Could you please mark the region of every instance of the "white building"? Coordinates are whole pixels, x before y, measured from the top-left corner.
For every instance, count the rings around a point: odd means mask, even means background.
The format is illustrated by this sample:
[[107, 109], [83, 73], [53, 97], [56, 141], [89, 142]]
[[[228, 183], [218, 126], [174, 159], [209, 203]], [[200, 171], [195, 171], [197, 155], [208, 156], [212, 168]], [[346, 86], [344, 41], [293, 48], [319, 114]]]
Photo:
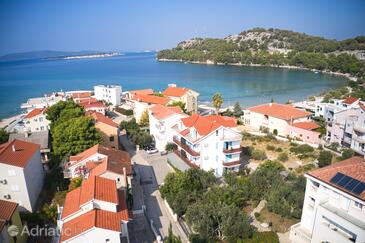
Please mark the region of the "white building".
[[176, 84], [170, 84], [168, 88], [167, 89], [163, 91], [163, 94], [171, 100], [171, 102], [175, 102], [179, 101], [184, 103], [185, 105], [186, 112], [197, 113], [198, 105], [198, 99], [199, 93], [195, 91], [188, 88], [177, 87]]
[[238, 171], [242, 163], [241, 160], [241, 146], [240, 146], [242, 135], [234, 129], [237, 125], [235, 118], [214, 115], [205, 117], [195, 114], [186, 118], [182, 118], [173, 128], [174, 133], [173, 142], [176, 144], [177, 148], [175, 152], [180, 158], [190, 166], [200, 168], [206, 171], [213, 170], [216, 176], [222, 176], [224, 172], [228, 170], [233, 171]]
[[40, 108], [45, 108], [53, 105], [59, 102], [60, 101], [64, 101], [66, 100], [65, 93], [63, 92], [59, 92], [49, 95], [45, 95], [44, 97], [32, 98], [28, 99], [26, 103], [22, 103], [21, 106], [22, 109], [26, 109], [27, 112], [29, 112], [34, 109], [37, 108], [42, 109]]
[[49, 129], [50, 121], [46, 119], [46, 114], [47, 108], [36, 108], [31, 111], [23, 118], [25, 131], [28, 132], [33, 132], [48, 131]]
[[118, 85], [96, 85], [98, 86], [94, 86], [94, 95], [97, 100], [103, 100], [107, 102], [112, 104], [113, 106], [117, 106], [121, 104], [121, 99], [122, 87]]
[[365, 242], [365, 159], [358, 157], [354, 157], [326, 167], [312, 171], [305, 175], [307, 180], [306, 189], [301, 220], [299, 223], [291, 227], [290, 236], [291, 242], [296, 243], [319, 243], [317, 242], [361, 243]]
[[69, 161], [64, 166], [64, 176], [68, 178], [82, 177], [86, 178], [90, 176], [95, 175], [115, 180], [117, 184], [118, 188], [122, 187], [126, 188], [128, 183], [131, 184], [131, 177], [132, 173], [131, 162], [129, 154], [125, 151], [120, 150], [107, 147], [98, 144], [74, 156], [70, 156]]
[[164, 106], [168, 104], [170, 100], [168, 98], [164, 97], [157, 96], [153, 94], [147, 95], [148, 94], [135, 93], [130, 101], [132, 102], [133, 113], [135, 118], [137, 122], [139, 122], [141, 118], [143, 113], [146, 112], [148, 113], [149, 108], [154, 105], [162, 105]]
[[19, 204], [19, 208], [23, 211], [27, 210], [31, 212], [35, 211], [35, 207], [38, 196], [42, 189], [44, 176], [40, 152], [39, 145], [15, 139], [9, 142], [0, 145], [0, 198], [5, 200], [12, 201]]
[[61, 233], [60, 242], [74, 243], [95, 242], [107, 242], [112, 243], [129, 242], [128, 228], [127, 225], [129, 219], [128, 212], [126, 205], [126, 195], [124, 190], [118, 190], [115, 181], [110, 179], [95, 176], [91, 176], [83, 181], [80, 187], [73, 190], [67, 193], [64, 205], [58, 208], [59, 217], [58, 215], [57, 225]]
[[160, 151], [165, 151], [165, 148], [168, 143], [172, 143], [173, 139], [173, 131], [172, 127], [182, 118], [189, 116], [184, 114], [179, 107], [168, 107], [160, 105], [155, 105], [149, 108], [149, 121], [150, 133], [154, 139], [156, 148]]

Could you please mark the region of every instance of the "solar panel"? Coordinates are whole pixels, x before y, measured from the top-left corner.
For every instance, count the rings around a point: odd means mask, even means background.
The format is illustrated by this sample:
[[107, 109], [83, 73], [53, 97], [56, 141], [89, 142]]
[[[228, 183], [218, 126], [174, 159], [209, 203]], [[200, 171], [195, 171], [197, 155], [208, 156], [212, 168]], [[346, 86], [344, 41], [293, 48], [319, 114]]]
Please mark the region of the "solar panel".
[[338, 186], [345, 188], [345, 185], [352, 180], [352, 178], [348, 176], [345, 175], [341, 180], [336, 183]]
[[356, 187], [356, 186], [361, 182], [355, 179], [353, 179], [345, 186], [345, 190], [346, 189], [350, 191]]
[[360, 195], [365, 189], [365, 183], [361, 182], [351, 191], [355, 194], [358, 195]]
[[335, 184], [341, 179], [344, 177], [344, 174], [340, 173], [336, 173], [336, 174], [330, 181], [330, 182]]

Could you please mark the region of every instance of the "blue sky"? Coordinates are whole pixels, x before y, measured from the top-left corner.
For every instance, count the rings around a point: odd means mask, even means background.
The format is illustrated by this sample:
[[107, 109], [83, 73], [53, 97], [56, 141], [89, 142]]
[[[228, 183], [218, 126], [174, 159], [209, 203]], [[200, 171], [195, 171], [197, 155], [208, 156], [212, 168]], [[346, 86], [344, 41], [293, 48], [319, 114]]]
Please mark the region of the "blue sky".
[[38, 50], [63, 50], [67, 51], [88, 50], [108, 51], [113, 50], [127, 51], [170, 48], [183, 40], [194, 37], [223, 37], [230, 34], [234, 34], [253, 27], [270, 27], [287, 29], [332, 38], [343, 39], [360, 35], [365, 35], [365, 1], [340, 0], [332, 1], [326, 0], [290, 1], [286, 0], [280, 1], [235, 1], [231, 0], [217, 1], [213, 0], [207, 1], [192, 0], [176, 1], [168, 0], [164, 1], [98, 0], [0, 0], [0, 54]]

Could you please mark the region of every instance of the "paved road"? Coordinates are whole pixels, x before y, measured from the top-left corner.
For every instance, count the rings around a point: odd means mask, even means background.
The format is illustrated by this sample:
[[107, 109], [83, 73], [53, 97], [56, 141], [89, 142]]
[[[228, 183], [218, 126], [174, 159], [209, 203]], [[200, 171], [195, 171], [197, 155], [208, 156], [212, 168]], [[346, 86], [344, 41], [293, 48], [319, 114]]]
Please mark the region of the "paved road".
[[[172, 168], [167, 165], [166, 161], [166, 157], [162, 157], [159, 155], [148, 155], [143, 151], [136, 152], [134, 146], [127, 140], [125, 136], [121, 136], [121, 141], [124, 147], [130, 154], [137, 176], [132, 188], [135, 204], [136, 205], [141, 205], [141, 199], [146, 206], [146, 212], [149, 219], [152, 219], [156, 228], [163, 237], [167, 236], [170, 224], [172, 225], [172, 229], [175, 235], [179, 235], [183, 242], [188, 242], [188, 240], [176, 221], [175, 223], [172, 216], [168, 211], [160, 194], [159, 190], [159, 186], [168, 172], [172, 171]], [[136, 192], [135, 187], [138, 190], [142, 189], [143, 197], [142, 197]], [[132, 209], [138, 210], [138, 206], [137, 206]]]

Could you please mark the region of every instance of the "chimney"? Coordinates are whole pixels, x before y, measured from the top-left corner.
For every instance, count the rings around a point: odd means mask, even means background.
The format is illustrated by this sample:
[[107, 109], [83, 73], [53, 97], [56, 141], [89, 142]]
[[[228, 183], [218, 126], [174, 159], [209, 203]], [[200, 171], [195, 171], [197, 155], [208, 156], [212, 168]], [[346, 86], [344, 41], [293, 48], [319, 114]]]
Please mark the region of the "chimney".
[[270, 102], [269, 104], [270, 108], [272, 106], [272, 102]]
[[12, 147], [12, 151], [15, 152], [16, 152], [15, 144], [13, 144]]
[[24, 134], [25, 138], [28, 138], [29, 136], [29, 135], [28, 131], [25, 131]]

